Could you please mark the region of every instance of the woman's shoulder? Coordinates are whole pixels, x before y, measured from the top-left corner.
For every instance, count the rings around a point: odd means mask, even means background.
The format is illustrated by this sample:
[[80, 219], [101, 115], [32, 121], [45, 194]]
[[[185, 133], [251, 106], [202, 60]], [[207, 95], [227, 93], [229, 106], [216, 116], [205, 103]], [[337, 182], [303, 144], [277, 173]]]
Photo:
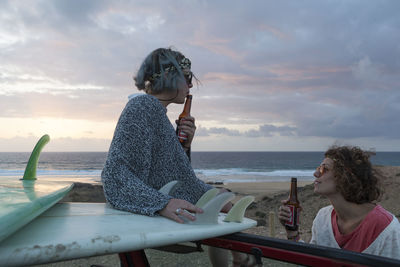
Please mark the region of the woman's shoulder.
[[158, 110], [163, 111], [164, 109], [162, 105], [159, 100], [155, 97], [151, 95], [147, 94], [139, 93], [140, 94], [135, 94], [131, 95], [127, 98], [129, 98], [127, 105], [126, 103], [126, 108], [130, 109], [141, 110], [150, 110], [148, 109], [154, 110]]
[[[332, 226], [331, 225], [331, 214], [333, 209], [332, 206], [328, 206], [321, 208], [318, 212], [313, 221], [312, 227], [313, 229], [313, 235], [318, 233], [318, 236], [325, 238], [326, 236], [325, 234], [331, 233]], [[316, 236], [313, 238], [317, 238], [317, 234]], [[321, 242], [320, 240], [319, 243]], [[322, 242], [323, 243], [326, 241]]]
[[128, 96], [128, 103], [155, 103], [159, 102], [157, 98], [151, 95], [143, 93], [136, 93]]
[[314, 224], [325, 224], [329, 222], [330, 222], [330, 220], [333, 208], [332, 205], [330, 205], [325, 207], [324, 207], [320, 209], [314, 219]]
[[333, 207], [332, 205], [328, 205], [328, 206], [322, 208], [318, 211], [317, 216], [331, 215], [332, 211], [333, 211]]
[[394, 215], [390, 213], [393, 218], [389, 225], [386, 226], [379, 234], [371, 245], [365, 250], [362, 252], [376, 254], [382, 256], [400, 259], [400, 224], [398, 220]]
[[400, 222], [398, 218], [393, 214], [382, 207], [380, 207], [379, 211], [385, 215], [381, 217], [385, 217], [385, 219], [390, 221], [389, 225], [387, 225], [391, 228], [395, 229], [399, 237], [400, 237]]
[[393, 219], [389, 225], [391, 228], [395, 229], [396, 234], [400, 237], [400, 223], [397, 217], [393, 215]]
[[373, 210], [368, 214], [375, 220], [383, 221], [381, 222], [388, 224], [396, 217], [380, 205], [376, 205]]

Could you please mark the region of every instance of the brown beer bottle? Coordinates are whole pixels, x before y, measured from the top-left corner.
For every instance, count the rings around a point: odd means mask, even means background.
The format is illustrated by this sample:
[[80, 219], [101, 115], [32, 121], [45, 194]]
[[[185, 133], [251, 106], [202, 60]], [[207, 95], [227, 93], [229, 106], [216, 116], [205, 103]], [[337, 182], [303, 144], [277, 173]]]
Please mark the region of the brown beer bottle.
[[298, 230], [299, 223], [300, 207], [300, 203], [297, 197], [297, 178], [292, 177], [291, 180], [291, 188], [290, 193], [286, 206], [290, 208], [291, 212], [291, 216], [290, 220], [286, 221], [285, 224], [285, 228], [290, 231], [294, 231]]
[[[179, 115], [178, 120], [178, 125], [179, 127], [180, 123], [181, 119], [186, 118], [184, 117], [190, 116], [191, 105], [192, 101], [192, 95], [188, 94], [186, 97], [186, 100], [184, 106], [183, 112]], [[177, 135], [180, 142], [180, 143], [184, 143], [187, 139], [187, 134], [183, 132], [184, 131], [177, 129], [179, 128], [177, 126], [176, 133]]]

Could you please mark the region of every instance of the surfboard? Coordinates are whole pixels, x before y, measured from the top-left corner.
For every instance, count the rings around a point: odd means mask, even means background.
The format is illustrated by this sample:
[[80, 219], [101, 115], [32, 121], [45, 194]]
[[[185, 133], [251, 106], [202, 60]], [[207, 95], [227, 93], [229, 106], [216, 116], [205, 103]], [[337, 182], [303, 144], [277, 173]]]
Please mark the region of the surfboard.
[[[41, 149], [50, 140], [47, 135], [41, 138], [35, 147], [27, 166], [24, 177], [21, 181], [7, 178], [0, 180], [1, 199], [0, 211], [0, 232], [1, 236], [0, 247], [0, 262], [6, 266], [28, 265], [53, 262], [113, 253], [118, 253], [168, 245], [190, 241], [194, 241], [238, 232], [255, 226], [256, 222], [244, 217], [244, 211], [255, 198], [248, 196], [239, 200], [227, 215], [219, 212], [225, 204], [234, 198], [234, 194], [230, 192], [219, 194], [217, 189], [208, 190], [199, 200], [196, 205], [205, 211], [201, 214], [197, 214], [194, 222], [186, 220], [184, 225], [163, 217], [151, 217], [113, 209], [105, 203], [57, 203], [72, 188], [73, 184], [36, 180], [36, 167]], [[168, 195], [174, 187], [178, 185], [178, 181], [172, 181], [159, 190], [163, 193]]]
[[44, 135], [37, 143], [29, 159], [24, 175], [23, 180], [18, 177], [0, 177], [0, 243], [2, 241], [45, 211], [51, 207], [60, 200], [70, 191], [73, 186], [72, 182], [40, 181], [36, 179], [36, 169], [40, 153], [44, 145], [49, 142], [49, 135]]
[[161, 216], [151, 217], [113, 209], [106, 203], [58, 203], [12, 236], [0, 243], [0, 262], [7, 266], [29, 265], [53, 262], [93, 256], [131, 251], [174, 244], [182, 242], [194, 241], [238, 232], [256, 226], [256, 221], [246, 218], [242, 218], [241, 222], [228, 222], [224, 221], [226, 214], [219, 213], [217, 223], [203, 224], [180, 224]]

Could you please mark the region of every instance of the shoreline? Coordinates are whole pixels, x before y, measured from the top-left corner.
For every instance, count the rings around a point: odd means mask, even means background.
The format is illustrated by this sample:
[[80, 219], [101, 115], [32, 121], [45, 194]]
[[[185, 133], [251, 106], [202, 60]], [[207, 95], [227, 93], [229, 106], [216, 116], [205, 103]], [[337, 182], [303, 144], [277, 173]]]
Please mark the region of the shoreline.
[[[247, 195], [251, 195], [255, 197], [255, 201], [259, 200], [266, 197], [272, 197], [278, 194], [285, 193], [289, 193], [290, 189], [290, 181], [284, 182], [251, 182], [229, 183], [222, 184], [218, 183], [207, 183], [217, 188], [225, 188], [230, 190], [235, 193], [237, 197], [241, 197]], [[100, 203], [106, 201], [103, 192], [103, 188], [101, 183], [74, 182], [74, 187], [68, 195], [61, 200], [61, 202], [91, 202]], [[298, 188], [302, 188], [305, 186], [313, 184], [313, 181], [297, 181]]]
[[[284, 181], [280, 182], [259, 182], [237, 183], [228, 183], [220, 185], [221, 184], [213, 185], [216, 187], [222, 187], [230, 190], [235, 193], [239, 196], [251, 195], [255, 197], [255, 201], [259, 200], [266, 197], [273, 197], [276, 195], [285, 193], [289, 194], [291, 183], [290, 181], [285, 182]], [[313, 184], [313, 181], [297, 181], [298, 188], [302, 188], [305, 186]]]

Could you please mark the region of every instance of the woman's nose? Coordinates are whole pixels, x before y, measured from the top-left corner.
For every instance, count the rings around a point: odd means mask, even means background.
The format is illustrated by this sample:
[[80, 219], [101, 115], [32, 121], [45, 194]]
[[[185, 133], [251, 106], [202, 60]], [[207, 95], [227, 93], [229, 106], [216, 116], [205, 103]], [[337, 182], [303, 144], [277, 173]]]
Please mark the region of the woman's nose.
[[189, 89], [193, 87], [193, 84], [191, 83], [187, 85], [189, 86], [188, 87]]
[[321, 176], [321, 172], [320, 174], [319, 170], [315, 170], [314, 174], [313, 175], [318, 178]]

